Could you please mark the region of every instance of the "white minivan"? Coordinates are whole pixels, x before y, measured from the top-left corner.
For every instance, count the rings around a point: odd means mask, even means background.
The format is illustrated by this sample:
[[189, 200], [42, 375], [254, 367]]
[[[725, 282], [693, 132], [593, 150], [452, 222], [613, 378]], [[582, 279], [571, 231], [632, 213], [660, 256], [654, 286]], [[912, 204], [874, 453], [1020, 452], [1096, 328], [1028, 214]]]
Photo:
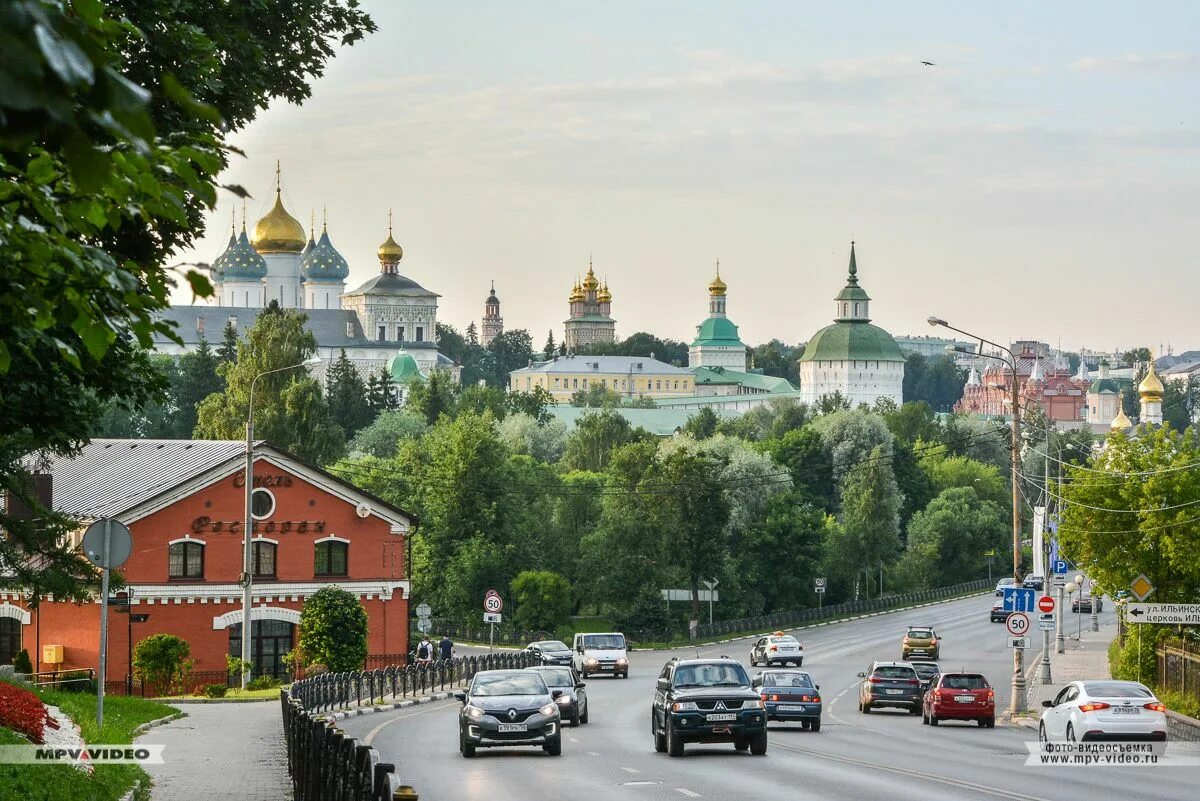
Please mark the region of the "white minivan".
[[575, 633], [573, 644], [573, 665], [582, 678], [599, 673], [609, 673], [624, 678], [628, 677], [628, 659], [626, 642], [623, 633]]

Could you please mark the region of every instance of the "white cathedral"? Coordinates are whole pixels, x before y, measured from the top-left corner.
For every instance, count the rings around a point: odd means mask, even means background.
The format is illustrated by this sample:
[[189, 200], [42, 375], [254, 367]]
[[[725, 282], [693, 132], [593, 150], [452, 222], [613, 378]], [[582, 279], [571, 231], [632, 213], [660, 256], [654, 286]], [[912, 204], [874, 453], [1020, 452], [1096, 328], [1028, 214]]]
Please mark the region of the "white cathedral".
[[391, 368], [414, 363], [424, 377], [434, 370], [449, 370], [457, 380], [462, 369], [438, 351], [436, 332], [438, 296], [399, 272], [403, 250], [393, 237], [390, 211], [387, 238], [377, 249], [381, 272], [354, 290], [345, 290], [350, 268], [345, 258], [334, 248], [325, 224], [318, 239], [312, 229], [306, 239], [303, 227], [283, 206], [277, 165], [274, 207], [255, 224], [253, 236], [248, 236], [244, 217], [240, 234], [233, 232], [226, 248], [210, 266], [216, 304], [171, 306], [163, 316], [174, 323], [183, 347], [162, 336], [156, 339], [156, 350], [177, 355], [195, 350], [202, 338], [219, 345], [226, 324], [231, 322], [240, 334], [254, 324], [258, 314], [273, 301], [283, 308], [303, 310], [308, 319], [306, 325], [317, 341], [319, 356], [328, 364], [345, 351], [364, 379], [384, 366]]

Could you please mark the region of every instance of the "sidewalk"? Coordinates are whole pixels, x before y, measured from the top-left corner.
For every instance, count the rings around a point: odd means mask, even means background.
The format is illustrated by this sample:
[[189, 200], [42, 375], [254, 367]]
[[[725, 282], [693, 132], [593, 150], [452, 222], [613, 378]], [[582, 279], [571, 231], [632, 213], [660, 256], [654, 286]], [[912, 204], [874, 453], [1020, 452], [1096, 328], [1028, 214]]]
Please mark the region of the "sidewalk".
[[[1027, 671], [1027, 707], [1040, 718], [1043, 700], [1053, 700], [1064, 686], [1074, 681], [1105, 679], [1111, 678], [1108, 660], [1108, 649], [1117, 632], [1115, 615], [1101, 615], [1098, 633], [1090, 631], [1090, 616], [1084, 614], [1080, 640], [1075, 640], [1075, 621], [1070, 619], [1063, 622], [1073, 624], [1064, 628], [1064, 653], [1060, 654], [1054, 651], [1056, 641], [1051, 636], [1051, 672], [1052, 684], [1042, 684], [1040, 679], [1041, 663], [1041, 648], [1025, 651], [1031, 663]], [[1036, 728], [1036, 717], [1032, 725]]]

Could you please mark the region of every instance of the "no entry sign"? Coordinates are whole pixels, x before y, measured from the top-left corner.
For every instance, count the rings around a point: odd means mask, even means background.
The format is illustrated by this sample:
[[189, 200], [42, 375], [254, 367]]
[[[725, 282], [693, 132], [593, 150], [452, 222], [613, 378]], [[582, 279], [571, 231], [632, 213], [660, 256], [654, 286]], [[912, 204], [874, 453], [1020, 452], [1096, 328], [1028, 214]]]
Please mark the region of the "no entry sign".
[[1043, 613], [1052, 613], [1055, 608], [1055, 602], [1053, 598], [1047, 595], [1039, 598], [1037, 603], [1039, 611]]

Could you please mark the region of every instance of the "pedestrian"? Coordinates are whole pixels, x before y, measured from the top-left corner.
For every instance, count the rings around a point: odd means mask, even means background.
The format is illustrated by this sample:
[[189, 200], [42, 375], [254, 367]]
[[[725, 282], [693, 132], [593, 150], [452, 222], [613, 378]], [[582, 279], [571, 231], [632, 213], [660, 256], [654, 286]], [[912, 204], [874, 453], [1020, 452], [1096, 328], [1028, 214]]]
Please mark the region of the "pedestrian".
[[433, 661], [434, 647], [426, 633], [418, 645], [416, 651], [417, 661], [418, 665], [428, 665]]
[[454, 643], [448, 635], [445, 633], [439, 643], [440, 657], [441, 660], [449, 660], [453, 658], [453, 647]]

